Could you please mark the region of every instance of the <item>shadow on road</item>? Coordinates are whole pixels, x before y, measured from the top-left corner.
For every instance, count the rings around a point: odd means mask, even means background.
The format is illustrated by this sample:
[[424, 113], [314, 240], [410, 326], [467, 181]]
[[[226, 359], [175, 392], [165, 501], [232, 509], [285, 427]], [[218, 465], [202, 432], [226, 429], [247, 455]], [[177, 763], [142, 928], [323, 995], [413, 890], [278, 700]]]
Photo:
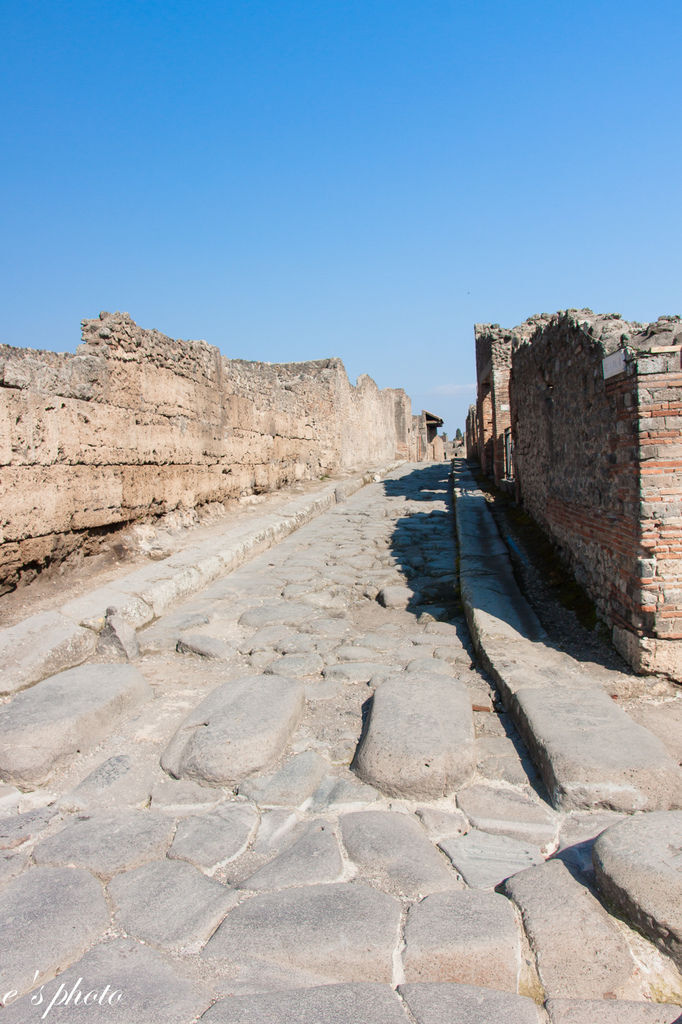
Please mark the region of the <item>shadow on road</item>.
[[[423, 503], [424, 511], [410, 508], [396, 523], [391, 539], [390, 550], [413, 595], [406, 609], [417, 616], [427, 614], [438, 620], [450, 622], [465, 629], [459, 597], [453, 512], [449, 481], [449, 463], [438, 463], [419, 468], [399, 478], [385, 480], [383, 484], [386, 494], [393, 498], [402, 497], [411, 503]], [[427, 506], [436, 502], [441, 506], [444, 502], [447, 508]]]

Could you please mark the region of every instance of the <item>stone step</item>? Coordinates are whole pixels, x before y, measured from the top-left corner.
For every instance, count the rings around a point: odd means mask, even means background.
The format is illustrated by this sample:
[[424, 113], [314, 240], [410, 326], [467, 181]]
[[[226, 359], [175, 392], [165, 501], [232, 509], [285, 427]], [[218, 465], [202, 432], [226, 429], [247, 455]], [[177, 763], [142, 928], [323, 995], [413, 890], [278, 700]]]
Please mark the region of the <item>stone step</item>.
[[358, 747], [353, 767], [361, 779], [390, 795], [418, 799], [436, 799], [448, 794], [471, 777], [474, 769], [474, 740], [473, 717], [469, 695], [465, 685], [460, 680], [437, 674], [414, 672], [394, 675], [380, 683], [375, 691], [367, 727]]
[[643, 727], [634, 722], [603, 690], [590, 687], [576, 688], [568, 685], [520, 688], [511, 698], [509, 706], [513, 718], [544, 781], [554, 805], [563, 809], [601, 808], [619, 811], [653, 810], [679, 806], [682, 802], [682, 773], [659, 740]]
[[92, 631], [81, 627], [57, 611], [49, 611], [36, 614], [15, 625], [0, 631], [0, 695], [10, 694], [26, 688], [47, 677], [80, 664], [86, 660], [95, 650], [97, 639]]
[[252, 675], [233, 680], [217, 688], [189, 714], [174, 736], [161, 758], [162, 768], [175, 778], [188, 778], [211, 786], [235, 786], [251, 774], [261, 771], [281, 753], [300, 718], [304, 705], [304, 689], [300, 682], [275, 675]]
[[668, 954], [682, 971], [682, 811], [640, 814], [609, 827], [597, 838], [593, 850], [593, 860], [597, 884], [607, 901], [638, 929], [648, 936]]
[[151, 689], [137, 669], [128, 665], [93, 664], [73, 668], [46, 679], [16, 696], [9, 705], [0, 708], [0, 779], [26, 787], [34, 787], [47, 781], [54, 769], [68, 762], [78, 752], [83, 752], [96, 746], [135, 708], [151, 698]]
[[462, 598], [475, 649], [485, 669], [491, 674], [512, 717], [528, 748], [556, 807], [564, 809], [607, 808], [626, 811], [668, 809], [682, 803], [682, 773], [661, 742], [641, 726], [636, 724], [573, 659], [544, 645], [545, 633], [515, 583], [509, 557], [484, 498], [467, 468], [460, 467], [455, 483], [457, 530], [460, 548], [460, 582]]

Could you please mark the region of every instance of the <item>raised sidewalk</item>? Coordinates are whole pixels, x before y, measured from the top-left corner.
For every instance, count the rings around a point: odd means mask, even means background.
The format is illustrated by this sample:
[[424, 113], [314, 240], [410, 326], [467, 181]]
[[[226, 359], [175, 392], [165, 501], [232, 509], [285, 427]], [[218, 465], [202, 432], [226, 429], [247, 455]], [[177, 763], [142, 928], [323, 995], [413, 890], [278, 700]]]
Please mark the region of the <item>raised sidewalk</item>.
[[565, 810], [603, 808], [627, 812], [676, 808], [682, 804], [681, 772], [659, 739], [628, 716], [576, 660], [551, 646], [543, 628], [517, 587], [507, 549], [498, 532], [485, 498], [463, 460], [457, 463], [454, 476], [461, 593], [471, 637], [482, 665], [492, 678], [546, 785], [554, 806]]

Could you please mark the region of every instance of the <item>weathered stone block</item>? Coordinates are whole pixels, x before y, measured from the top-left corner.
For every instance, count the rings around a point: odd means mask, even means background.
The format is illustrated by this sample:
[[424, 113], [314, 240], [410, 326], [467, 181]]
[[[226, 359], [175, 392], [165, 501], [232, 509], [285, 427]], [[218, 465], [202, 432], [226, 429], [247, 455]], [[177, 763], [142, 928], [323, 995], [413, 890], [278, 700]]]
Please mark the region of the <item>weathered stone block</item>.
[[241, 677], [218, 688], [190, 713], [169, 744], [161, 759], [162, 767], [176, 778], [189, 778], [212, 786], [234, 786], [247, 776], [262, 769], [282, 751], [303, 710], [305, 692], [299, 682], [273, 675]]
[[638, 929], [646, 934], [674, 959], [682, 970], [682, 810], [638, 815], [611, 826], [601, 833], [594, 844], [593, 859], [597, 884], [607, 900]]
[[49, 676], [82, 663], [95, 650], [96, 636], [92, 631], [76, 625], [59, 612], [40, 612], [16, 625], [0, 631], [0, 663], [2, 667], [0, 674], [0, 694], [9, 694], [27, 687]]
[[369, 722], [356, 754], [354, 769], [363, 780], [391, 795], [419, 798], [437, 798], [451, 792], [469, 778], [474, 769], [474, 743], [473, 720], [469, 695], [463, 683], [437, 674], [429, 675], [414, 672], [386, 679], [375, 691]]
[[268, 961], [294, 969], [303, 969], [323, 976], [330, 981], [373, 981], [390, 982], [392, 977], [392, 956], [397, 943], [400, 914], [400, 902], [361, 884], [340, 883], [307, 886], [254, 897], [233, 909], [205, 947], [202, 956], [209, 961], [228, 959], [234, 963]]
[[55, 675], [20, 694], [8, 705], [0, 710], [0, 778], [24, 786], [31, 787], [45, 782], [56, 768], [67, 762], [74, 754], [97, 745], [131, 710], [151, 698], [151, 690], [141, 674], [132, 665], [84, 665]]

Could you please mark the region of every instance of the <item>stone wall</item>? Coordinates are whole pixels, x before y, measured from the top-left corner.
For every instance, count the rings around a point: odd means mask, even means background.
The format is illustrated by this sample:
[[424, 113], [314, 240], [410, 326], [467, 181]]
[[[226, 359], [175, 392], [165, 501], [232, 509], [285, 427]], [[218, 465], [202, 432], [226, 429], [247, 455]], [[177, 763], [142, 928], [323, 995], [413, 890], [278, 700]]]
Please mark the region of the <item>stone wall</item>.
[[177, 341], [137, 326], [127, 314], [102, 314], [99, 319], [83, 321], [83, 343], [74, 355], [0, 347], [0, 465], [3, 469], [0, 502], [0, 592], [16, 584], [22, 575], [59, 561], [103, 531], [166, 512], [269, 490], [297, 481], [417, 455], [409, 398], [402, 390], [380, 389], [365, 375], [352, 387], [340, 359], [278, 365], [225, 359], [217, 349], [201, 341]]
[[548, 318], [543, 315], [532, 318], [513, 330], [502, 328], [497, 324], [476, 324], [474, 328], [476, 357], [477, 381], [476, 427], [472, 432], [476, 435], [477, 458], [484, 473], [492, 477], [498, 486], [511, 477], [511, 470], [505, 451], [505, 436], [511, 425], [511, 413], [509, 387], [513, 347], [529, 338], [538, 325]]
[[534, 318], [513, 338], [510, 392], [516, 491], [525, 508], [549, 533], [613, 630], [614, 643], [640, 671], [664, 671], [682, 678], [682, 405], [682, 324], [678, 318], [663, 318], [651, 325], [631, 324], [616, 315], [597, 316], [588, 310], [570, 310], [552, 317]]
[[478, 415], [477, 406], [471, 405], [468, 409], [465, 427], [465, 438], [466, 456], [468, 460], [479, 461]]

